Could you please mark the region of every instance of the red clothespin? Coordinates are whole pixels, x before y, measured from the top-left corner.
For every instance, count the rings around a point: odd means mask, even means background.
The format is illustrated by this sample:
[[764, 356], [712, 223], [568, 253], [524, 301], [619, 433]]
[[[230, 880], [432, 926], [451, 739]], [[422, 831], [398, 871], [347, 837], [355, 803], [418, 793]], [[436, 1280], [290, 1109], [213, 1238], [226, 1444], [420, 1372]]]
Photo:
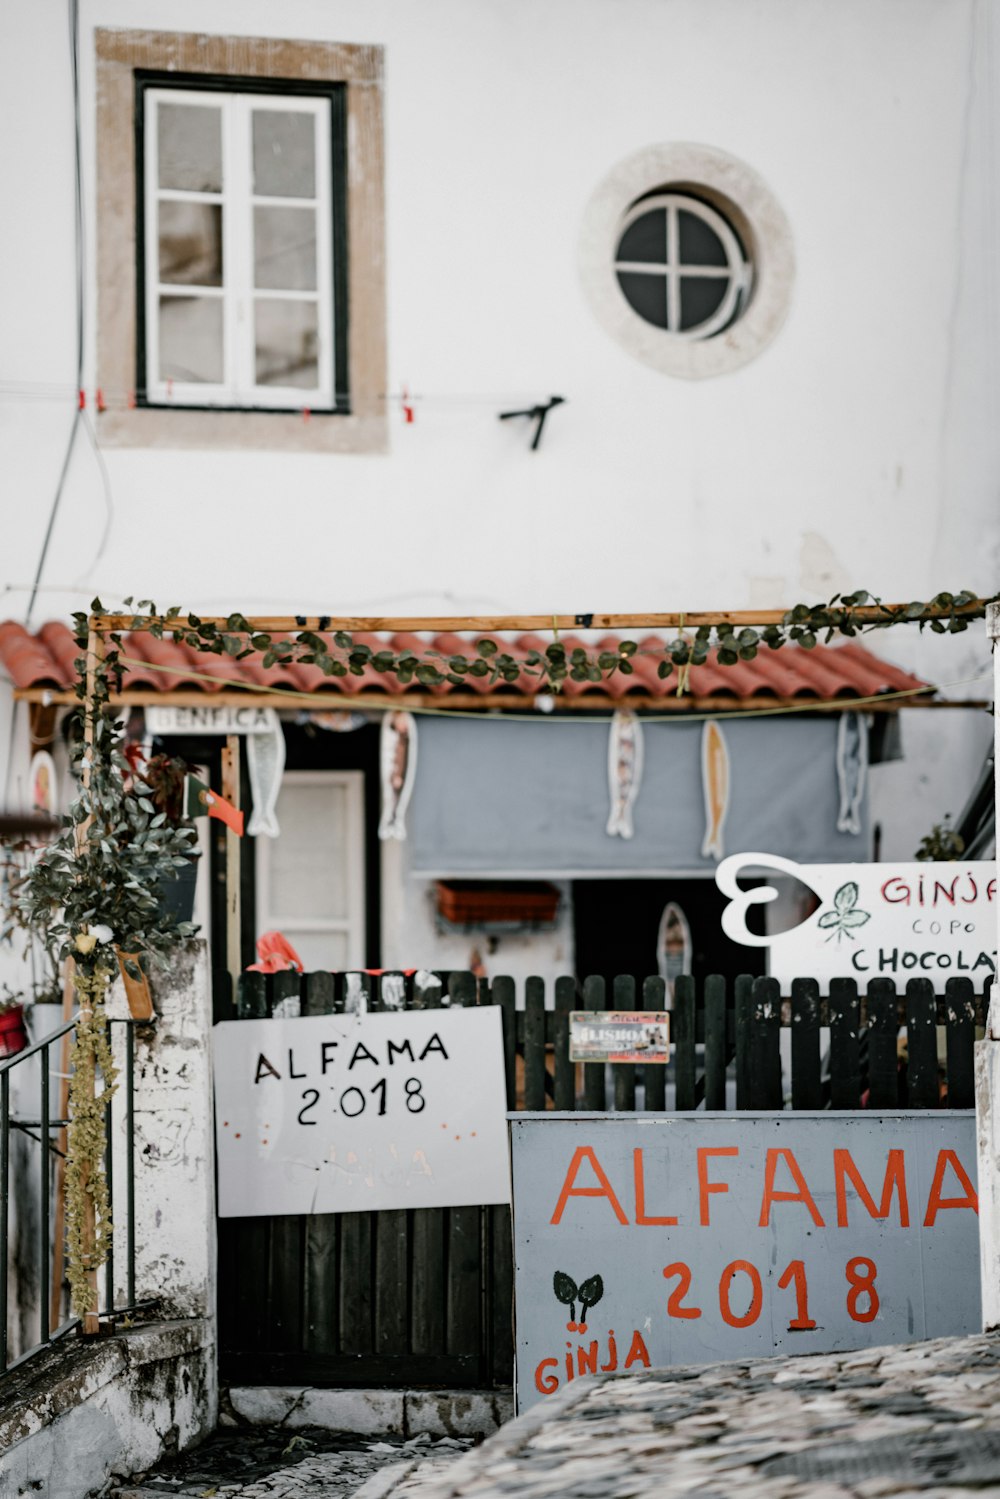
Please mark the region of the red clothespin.
[[308, 422], [310, 418], [311, 412], [309, 406], [304, 406], [302, 413], [304, 423]]
[[129, 409], [135, 409], [137, 404], [135, 391], [130, 390], [127, 395], [127, 405]]
[[86, 398], [84, 389], [80, 389], [78, 392], [78, 411], [84, 411], [86, 407]]
[[173, 398], [173, 378], [168, 378], [166, 385], [166, 392], [168, 400]]
[[407, 387], [404, 384], [401, 398], [403, 415], [405, 424], [412, 424], [415, 420], [415, 413], [413, 405], [409, 403], [408, 399], [409, 395]]
[[102, 389], [98, 386], [96, 393], [96, 409], [98, 413], [102, 413], [106, 411], [106, 404], [103, 395]]

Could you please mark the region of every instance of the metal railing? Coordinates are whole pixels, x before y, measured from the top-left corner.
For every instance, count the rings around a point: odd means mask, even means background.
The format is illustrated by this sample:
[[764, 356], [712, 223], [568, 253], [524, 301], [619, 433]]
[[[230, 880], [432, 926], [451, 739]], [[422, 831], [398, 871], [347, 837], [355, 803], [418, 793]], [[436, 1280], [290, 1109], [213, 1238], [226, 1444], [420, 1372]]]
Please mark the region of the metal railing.
[[[76, 1016], [24, 1050], [0, 1062], [0, 1378], [41, 1350], [82, 1325], [78, 1316], [63, 1317], [65, 1244], [55, 1242], [54, 1225], [63, 1222], [59, 1205], [54, 1199], [54, 1164], [65, 1159], [65, 1133], [70, 1120], [51, 1113], [52, 1079], [66, 1080], [65, 1072], [53, 1070], [51, 1048], [70, 1039], [78, 1021]], [[124, 1031], [119, 1090], [105, 1108], [105, 1168], [112, 1222], [116, 1187], [124, 1170], [125, 1233], [115, 1227], [112, 1247], [99, 1278], [99, 1316], [104, 1319], [126, 1315], [149, 1303], [137, 1303], [135, 1288], [134, 1072], [135, 1020], [113, 1019], [108, 1021], [112, 1038]], [[20, 1117], [11, 1113], [12, 1095], [23, 1092], [14, 1085], [16, 1071], [37, 1058], [39, 1117]], [[124, 1237], [124, 1272], [116, 1299], [115, 1245]], [[12, 1148], [16, 1138], [38, 1145], [37, 1160], [30, 1151]], [[122, 1108], [118, 1097], [123, 1098], [123, 1114], [117, 1144], [114, 1117]], [[25, 1322], [36, 1321], [38, 1340], [25, 1333]], [[17, 1336], [10, 1337], [11, 1311], [17, 1316]], [[26, 1239], [33, 1239], [34, 1254], [26, 1254]], [[11, 1344], [30, 1343], [12, 1353]], [[16, 1096], [14, 1102], [25, 1107], [24, 1096]], [[59, 1285], [58, 1295], [53, 1295], [53, 1277]], [[12, 1241], [12, 1206], [15, 1232]]]

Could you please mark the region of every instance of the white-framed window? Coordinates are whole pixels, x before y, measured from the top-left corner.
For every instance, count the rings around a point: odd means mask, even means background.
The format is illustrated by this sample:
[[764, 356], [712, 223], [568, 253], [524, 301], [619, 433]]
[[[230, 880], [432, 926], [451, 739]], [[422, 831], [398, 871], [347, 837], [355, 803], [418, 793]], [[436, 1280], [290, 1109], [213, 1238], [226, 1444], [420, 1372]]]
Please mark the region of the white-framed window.
[[280, 930], [300, 955], [307, 971], [339, 971], [363, 968], [365, 961], [365, 859], [363, 791], [364, 777], [361, 771], [290, 771], [285, 773], [275, 810], [281, 832], [277, 838], [257, 838], [257, 931]]
[[705, 339], [718, 335], [738, 317], [749, 296], [752, 270], [734, 228], [720, 212], [699, 198], [678, 192], [652, 194], [634, 204], [625, 217], [615, 256], [615, 269], [620, 289], [632, 309], [644, 320], [678, 338]]
[[332, 98], [276, 91], [148, 86], [142, 89], [143, 193], [141, 362], [144, 366], [143, 402], [168, 406], [333, 410], [338, 404], [336, 273], [334, 238], [335, 190], [332, 156]]

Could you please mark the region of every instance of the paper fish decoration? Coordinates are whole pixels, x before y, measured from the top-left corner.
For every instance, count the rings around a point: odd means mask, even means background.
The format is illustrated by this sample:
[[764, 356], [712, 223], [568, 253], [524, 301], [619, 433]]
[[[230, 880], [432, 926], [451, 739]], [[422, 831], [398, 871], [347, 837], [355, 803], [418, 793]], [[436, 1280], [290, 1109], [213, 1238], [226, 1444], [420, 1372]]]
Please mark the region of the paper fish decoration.
[[634, 832], [632, 812], [640, 788], [643, 765], [643, 741], [641, 723], [632, 711], [618, 709], [614, 714], [610, 728], [608, 752], [608, 767], [610, 810], [606, 831], [608, 835], [630, 839]]
[[839, 793], [839, 806], [836, 831], [857, 835], [862, 832], [861, 809], [865, 794], [868, 762], [868, 726], [862, 716], [856, 712], [841, 714], [838, 728], [836, 754], [836, 765]]
[[703, 858], [714, 857], [717, 861], [724, 857], [724, 826], [730, 800], [730, 766], [728, 750], [721, 728], [715, 720], [708, 720], [704, 725], [701, 744], [703, 789], [706, 826], [701, 852]]
[[47, 751], [41, 750], [36, 752], [32, 758], [29, 769], [29, 782], [31, 790], [32, 810], [52, 814], [57, 811], [57, 785], [56, 770], [52, 755]]
[[253, 808], [246, 831], [251, 836], [279, 837], [280, 830], [275, 813], [275, 807], [281, 787], [286, 755], [285, 740], [280, 721], [275, 712], [269, 732], [246, 735], [246, 749]]
[[673, 996], [676, 978], [690, 974], [693, 948], [690, 927], [682, 907], [673, 902], [668, 902], [662, 914], [657, 937], [657, 965], [659, 975], [665, 979], [669, 995]]
[[397, 839], [404, 840], [406, 836], [405, 819], [415, 777], [417, 754], [417, 730], [415, 718], [409, 712], [397, 710], [386, 714], [383, 718], [380, 739], [380, 769], [382, 809], [378, 832], [379, 840]]

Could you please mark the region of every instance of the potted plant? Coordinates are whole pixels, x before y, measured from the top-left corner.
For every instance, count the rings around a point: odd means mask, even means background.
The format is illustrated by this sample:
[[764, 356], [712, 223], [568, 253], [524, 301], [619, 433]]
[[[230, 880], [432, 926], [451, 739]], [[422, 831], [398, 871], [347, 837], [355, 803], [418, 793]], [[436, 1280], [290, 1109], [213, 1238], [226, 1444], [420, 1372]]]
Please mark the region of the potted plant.
[[25, 997], [22, 993], [11, 990], [8, 985], [3, 984], [0, 994], [0, 1060], [12, 1056], [25, 1049], [28, 1043], [28, 1038], [25, 1026]]

